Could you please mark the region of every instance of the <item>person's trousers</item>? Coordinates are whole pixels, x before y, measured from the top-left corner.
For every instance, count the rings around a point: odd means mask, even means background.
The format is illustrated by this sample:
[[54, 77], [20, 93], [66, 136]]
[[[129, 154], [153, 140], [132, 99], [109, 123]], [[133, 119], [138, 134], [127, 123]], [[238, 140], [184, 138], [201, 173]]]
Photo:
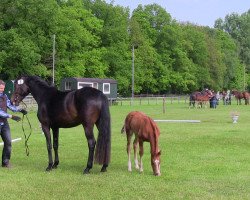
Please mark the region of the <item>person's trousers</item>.
[[11, 148], [12, 146], [11, 141], [11, 137], [10, 128], [8, 123], [7, 121], [3, 124], [5, 125], [0, 125], [0, 131], [1, 137], [3, 141], [4, 145], [3, 144], [2, 159], [2, 166], [4, 166], [9, 164], [9, 162], [11, 155]]

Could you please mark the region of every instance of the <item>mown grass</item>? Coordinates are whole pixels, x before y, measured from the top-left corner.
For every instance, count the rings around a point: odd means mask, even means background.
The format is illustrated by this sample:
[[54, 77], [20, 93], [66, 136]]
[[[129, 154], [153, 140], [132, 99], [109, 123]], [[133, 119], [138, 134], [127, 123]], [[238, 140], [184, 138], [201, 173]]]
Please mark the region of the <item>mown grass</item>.
[[[112, 160], [107, 173], [100, 173], [101, 166], [95, 164], [89, 175], [83, 175], [83, 170], [86, 165], [88, 152], [87, 143], [81, 126], [74, 128], [60, 130], [60, 144], [59, 149], [60, 163], [59, 168], [50, 172], [45, 172], [48, 160], [45, 139], [41, 132], [35, 112], [29, 112], [28, 116], [31, 121], [33, 131], [29, 141], [30, 157], [25, 156], [24, 140], [14, 143], [11, 161], [13, 169], [0, 169], [0, 177], [1, 199], [18, 199], [250, 199], [250, 136], [249, 131], [250, 127], [249, 120], [250, 106], [238, 106], [234, 103], [230, 106], [219, 105], [217, 109], [188, 109], [187, 104], [181, 103], [166, 104], [166, 114], [162, 114], [162, 104], [123, 106], [118, 105], [110, 107], [112, 119]], [[133, 110], [141, 110], [154, 119], [188, 119], [201, 120], [201, 123], [158, 123], [161, 132], [160, 141], [160, 147], [162, 151], [161, 177], [153, 177], [150, 162], [149, 145], [144, 143], [145, 152], [144, 157], [144, 172], [141, 174], [133, 168], [131, 174], [127, 170], [126, 139], [120, 132], [126, 115]], [[21, 124], [9, 120], [11, 125], [12, 138], [23, 137]], [[236, 110], [240, 113], [238, 124], [232, 124], [230, 113]], [[25, 120], [25, 132], [29, 133], [29, 127]]]

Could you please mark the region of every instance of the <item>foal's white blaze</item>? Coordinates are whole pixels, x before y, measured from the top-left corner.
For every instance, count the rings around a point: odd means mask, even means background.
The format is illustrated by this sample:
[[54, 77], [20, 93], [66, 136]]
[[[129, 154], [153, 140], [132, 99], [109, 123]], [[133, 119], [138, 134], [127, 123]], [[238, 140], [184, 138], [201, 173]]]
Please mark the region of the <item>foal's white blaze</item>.
[[156, 170], [156, 174], [154, 175], [159, 176], [161, 175], [160, 170], [160, 161], [158, 160], [154, 160], [154, 162]]
[[18, 85], [22, 85], [24, 82], [24, 80], [23, 79], [19, 79], [17, 82]]

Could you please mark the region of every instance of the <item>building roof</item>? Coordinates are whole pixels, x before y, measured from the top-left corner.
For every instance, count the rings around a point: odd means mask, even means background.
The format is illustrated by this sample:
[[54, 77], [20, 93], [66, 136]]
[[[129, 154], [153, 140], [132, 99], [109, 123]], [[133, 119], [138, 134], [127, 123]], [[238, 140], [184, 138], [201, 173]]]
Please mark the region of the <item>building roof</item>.
[[109, 79], [105, 78], [104, 79], [98, 78], [82, 78], [72, 77], [75, 79], [79, 82], [90, 82], [105, 83], [117, 83], [117, 81], [113, 79]]

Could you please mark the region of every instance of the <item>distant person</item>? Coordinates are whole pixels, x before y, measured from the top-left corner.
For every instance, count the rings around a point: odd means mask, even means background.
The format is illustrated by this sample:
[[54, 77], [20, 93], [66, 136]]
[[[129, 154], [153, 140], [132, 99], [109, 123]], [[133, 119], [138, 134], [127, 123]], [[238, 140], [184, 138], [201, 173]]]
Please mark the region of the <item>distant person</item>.
[[218, 101], [216, 97], [217, 96], [213, 96], [209, 101], [210, 101], [210, 108], [216, 108], [217, 106], [217, 101]]
[[23, 109], [19, 109], [19, 108], [11, 104], [10, 100], [9, 99], [6, 94], [3, 93], [5, 88], [5, 82], [1, 80], [0, 81], [0, 134], [4, 144], [2, 154], [2, 167], [11, 168], [10, 162], [9, 162], [11, 155], [11, 137], [10, 128], [7, 119], [10, 118], [18, 122], [19, 120], [20, 122], [21, 118], [17, 116], [13, 115], [7, 113], [7, 108], [8, 108], [14, 112], [20, 112], [24, 114], [25, 116], [27, 113], [27, 111]]

